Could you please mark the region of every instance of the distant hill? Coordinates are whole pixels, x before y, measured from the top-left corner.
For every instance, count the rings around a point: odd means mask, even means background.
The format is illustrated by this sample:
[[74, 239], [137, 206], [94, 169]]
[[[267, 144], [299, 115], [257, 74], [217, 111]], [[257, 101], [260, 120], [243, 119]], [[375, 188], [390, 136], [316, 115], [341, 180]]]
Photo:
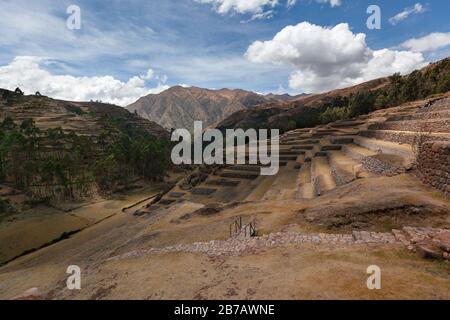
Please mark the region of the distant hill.
[[97, 190], [110, 192], [119, 186], [125, 186], [135, 178], [156, 179], [163, 177], [168, 161], [169, 132], [157, 124], [142, 118], [118, 106], [93, 102], [72, 102], [52, 99], [44, 96], [36, 95], [25, 96], [21, 93], [0, 89], [0, 184], [7, 184], [25, 192], [33, 199], [78, 198], [86, 196]]
[[251, 92], [240, 90], [223, 89], [219, 90], [212, 90], [195, 87], [187, 87], [175, 86], [159, 94], [151, 94], [140, 99], [126, 108], [130, 111], [136, 112], [141, 116], [157, 123], [166, 128], [193, 128], [193, 121], [203, 121], [205, 127], [218, 122], [237, 111], [244, 110], [266, 103], [278, 101], [276, 97], [268, 97]]
[[293, 95], [285, 94], [275, 94], [271, 93], [264, 96], [272, 100], [287, 101], [293, 101], [298, 99], [303, 98], [307, 96], [311, 96], [308, 94], [302, 94], [291, 96]]

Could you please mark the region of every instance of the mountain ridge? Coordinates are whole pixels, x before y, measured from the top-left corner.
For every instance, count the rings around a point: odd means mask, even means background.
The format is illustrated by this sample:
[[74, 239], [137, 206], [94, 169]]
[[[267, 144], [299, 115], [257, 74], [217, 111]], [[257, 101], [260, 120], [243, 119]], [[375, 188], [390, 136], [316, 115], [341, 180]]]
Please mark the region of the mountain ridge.
[[427, 97], [432, 95], [447, 92], [450, 88], [450, 57], [431, 63], [420, 70], [416, 70], [408, 75], [395, 74], [391, 76], [372, 80], [349, 87], [318, 94], [304, 95], [294, 100], [263, 104], [255, 108], [237, 111], [216, 125], [218, 129], [223, 130], [231, 128], [276, 128], [285, 131], [300, 128], [312, 127], [334, 121], [348, 119], [380, 109], [397, 106], [403, 103]]
[[194, 87], [190, 87], [174, 86], [158, 94], [152, 94], [142, 97], [132, 104], [125, 108], [131, 112], [134, 112], [147, 119], [153, 121], [166, 128], [193, 128], [193, 121], [203, 121], [205, 127], [221, 121], [236, 111], [243, 110], [267, 103], [279, 101], [274, 98], [247, 91], [240, 89], [229, 89], [225, 88], [217, 90]]

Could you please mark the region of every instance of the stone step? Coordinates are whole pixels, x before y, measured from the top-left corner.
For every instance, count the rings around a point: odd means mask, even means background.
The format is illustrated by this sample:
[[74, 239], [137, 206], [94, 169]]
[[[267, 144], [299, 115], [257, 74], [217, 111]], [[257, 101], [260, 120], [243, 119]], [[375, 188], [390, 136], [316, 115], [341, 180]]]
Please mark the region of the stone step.
[[182, 192], [172, 192], [168, 194], [169, 197], [174, 198], [179, 198], [183, 197], [186, 193]]
[[210, 188], [206, 188], [196, 187], [198, 188], [193, 188], [191, 191], [192, 194], [197, 195], [210, 195], [216, 192], [217, 190], [218, 189]]
[[363, 169], [360, 163], [347, 156], [344, 152], [340, 151], [335, 151], [329, 153], [328, 159], [332, 174], [337, 186], [341, 186], [350, 183], [358, 178], [366, 177], [370, 177], [374, 175]]
[[295, 150], [297, 149], [292, 150], [292, 147], [291, 149], [285, 150], [280, 150], [279, 153], [281, 155], [293, 156], [304, 155], [305, 153], [305, 151], [303, 150]]
[[403, 160], [403, 165], [407, 168], [411, 167], [415, 160], [415, 156], [413, 150], [411, 146], [406, 144], [400, 144], [392, 142], [367, 138], [363, 137], [355, 137], [354, 143], [358, 145], [378, 153], [389, 154], [401, 157]]
[[339, 130], [327, 129], [319, 129], [314, 133], [329, 135], [335, 134], [339, 133]]
[[238, 186], [240, 183], [240, 181], [225, 179], [214, 179], [210, 180], [205, 181], [205, 185], [215, 186], [234, 187]]
[[[315, 138], [322, 138], [330, 135], [330, 133], [315, 133], [310, 137]], [[334, 132], [333, 133], [334, 135]]]
[[368, 130], [395, 130], [402, 131], [406, 129], [409, 131], [413, 131], [427, 133], [427, 132], [442, 133], [450, 133], [450, 118], [440, 118], [442, 119], [422, 120], [412, 120], [392, 121], [388, 121], [369, 125]]
[[[247, 166], [251, 167], [249, 166], [255, 167], [253, 166], [260, 167], [268, 167], [271, 165], [262, 165], [261, 163], [255, 164], [248, 164], [248, 161], [246, 161], [246, 164], [237, 164], [237, 160], [235, 164], [226, 165], [229, 166]], [[279, 159], [279, 161], [273, 161], [274, 165], [276, 163], [278, 163], [279, 167], [283, 167], [287, 165], [288, 163], [288, 161], [286, 160]], [[295, 159], [296, 159], [299, 157], [297, 156]], [[291, 159], [290, 161], [292, 161]]]
[[323, 151], [335, 151], [342, 150], [342, 146], [340, 145], [334, 144], [336, 145], [326, 145], [322, 146], [320, 150]]
[[297, 181], [298, 189], [298, 198], [301, 199], [311, 199], [315, 197], [314, 189], [312, 184], [311, 181], [311, 163], [309, 162], [310, 163], [305, 163], [302, 167], [299, 172]]
[[449, 109], [445, 109], [443, 110], [438, 110], [422, 112], [417, 112], [413, 113], [409, 112], [402, 114], [398, 114], [391, 116], [388, 117], [387, 121], [400, 121], [421, 120], [443, 119], [450, 119], [450, 111]]
[[274, 176], [267, 176], [262, 178], [264, 179], [258, 178], [262, 180], [257, 184], [257, 185], [253, 191], [247, 196], [246, 201], [255, 201], [262, 200], [262, 199], [271, 186], [273, 184], [277, 177], [277, 175], [272, 175]]
[[302, 145], [312, 145], [320, 143], [320, 140], [316, 139], [303, 139], [301, 140], [296, 140], [296, 142], [298, 142]]
[[261, 166], [257, 165], [230, 165], [227, 169], [238, 171], [245, 171], [256, 172], [260, 173], [261, 170]]
[[262, 200], [280, 200], [295, 199], [295, 192], [297, 184], [298, 168], [293, 164], [289, 164], [289, 165], [281, 169], [277, 175], [275, 180], [265, 194]]
[[167, 206], [172, 204], [176, 202], [176, 200], [172, 199], [163, 199], [159, 201], [159, 204], [162, 205]]
[[365, 130], [360, 132], [361, 136], [369, 138], [377, 139], [392, 142], [413, 145], [419, 141], [421, 142], [436, 141], [448, 141], [450, 138], [450, 134], [442, 133], [423, 133], [412, 131], [406, 131], [384, 130]]
[[296, 161], [298, 156], [299, 155], [280, 155], [279, 157], [280, 161]]
[[[238, 163], [238, 159], [236, 156], [234, 159], [234, 164], [226, 164], [229, 166], [237, 165], [242, 166], [240, 165], [247, 166], [252, 166], [265, 167], [270, 165], [263, 165], [260, 161], [258, 157], [257, 162], [258, 163], [250, 163], [250, 159], [247, 154], [244, 158], [244, 163]], [[291, 155], [279, 155], [279, 157], [278, 161], [273, 159], [272, 163], [278, 163], [280, 167], [284, 166], [286, 165], [288, 161], [295, 161], [299, 155], [295, 154]], [[226, 158], [224, 162], [225, 164], [226, 162]]]
[[292, 147], [291, 150], [312, 150], [314, 149], [314, 145], [296, 145]]
[[353, 137], [345, 136], [331, 136], [330, 138], [330, 142], [333, 144], [349, 144], [354, 142], [354, 138]]
[[328, 153], [324, 151], [322, 151], [314, 153], [314, 157], [327, 157], [328, 155]]
[[317, 157], [312, 160], [311, 171], [311, 181], [314, 187], [315, 192], [317, 196], [319, 196], [328, 191], [332, 190], [336, 188], [336, 183], [334, 180], [328, 160], [326, 157]]
[[357, 121], [348, 121], [344, 122], [337, 122], [330, 124], [331, 127], [336, 128], [350, 128], [359, 126], [365, 124], [365, 122]]
[[365, 158], [377, 155], [379, 153], [370, 150], [368, 149], [355, 144], [349, 144], [347, 145], [343, 145], [342, 148], [343, 153], [352, 159], [358, 161], [360, 161]]
[[253, 180], [259, 177], [260, 175], [259, 173], [242, 171], [237, 171], [225, 170], [220, 173], [219, 172], [219, 176], [226, 178], [235, 178], [242, 179]]

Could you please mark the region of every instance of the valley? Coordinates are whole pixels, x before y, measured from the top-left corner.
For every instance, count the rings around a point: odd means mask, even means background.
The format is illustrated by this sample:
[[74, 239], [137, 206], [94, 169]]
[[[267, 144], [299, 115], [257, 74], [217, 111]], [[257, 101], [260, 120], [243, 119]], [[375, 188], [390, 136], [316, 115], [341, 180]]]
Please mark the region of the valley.
[[[106, 311], [127, 316], [142, 306], [144, 315], [157, 319], [262, 318], [284, 319], [302, 313], [339, 315], [366, 318], [349, 305], [361, 300], [381, 318], [398, 307], [399, 314], [448, 313], [445, 302], [450, 300], [450, 26], [448, 1], [431, 1], [269, 0], [90, 1], [0, 0], [0, 285], [0, 302], [11, 306], [10, 313], [57, 314], [56, 309], [46, 310], [48, 301], [63, 301], [72, 314], [104, 316]], [[20, 301], [35, 301], [30, 308], [20, 308]], [[422, 306], [418, 300], [432, 300], [433, 307]], [[390, 300], [386, 307], [378, 307], [383, 300]], [[327, 300], [353, 300], [342, 304]], [[396, 304], [397, 299], [415, 302]], [[82, 310], [85, 300], [90, 310]]]
[[[280, 172], [275, 176], [259, 176], [260, 165], [223, 165], [210, 168], [199, 166], [178, 177], [178, 183], [155, 202], [149, 201], [124, 210], [118, 210], [125, 202], [112, 206], [113, 215], [59, 242], [19, 258], [0, 268], [0, 298], [11, 298], [32, 287], [38, 287], [42, 298], [51, 299], [367, 299], [450, 299], [450, 267], [447, 260], [450, 223], [447, 179], [441, 186], [441, 173], [434, 179], [427, 162], [419, 160], [444, 153], [448, 160], [449, 144], [450, 95], [442, 95], [381, 110], [349, 120], [343, 120], [316, 127], [287, 131], [280, 138]], [[65, 288], [66, 267], [75, 264], [82, 269], [82, 291], [70, 291]], [[383, 274], [383, 290], [373, 291], [366, 288], [366, 268], [371, 265], [380, 266]], [[418, 122], [433, 123], [432, 129], [425, 133], [413, 129]], [[417, 149], [417, 137], [430, 144], [433, 149]], [[237, 223], [238, 227], [233, 234], [231, 227]], [[420, 152], [434, 153], [426, 156]]]

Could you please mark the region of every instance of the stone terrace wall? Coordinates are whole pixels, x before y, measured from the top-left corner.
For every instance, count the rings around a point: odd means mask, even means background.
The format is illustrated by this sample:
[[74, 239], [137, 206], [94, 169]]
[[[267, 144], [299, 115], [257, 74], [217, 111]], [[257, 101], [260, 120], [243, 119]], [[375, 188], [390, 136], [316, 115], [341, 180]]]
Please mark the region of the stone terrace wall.
[[423, 134], [411, 134], [403, 132], [387, 131], [370, 130], [360, 131], [360, 135], [364, 137], [382, 140], [398, 143], [404, 144], [408, 144], [413, 145], [416, 139], [420, 139], [422, 141], [434, 141], [439, 140], [443, 141], [448, 140], [448, 137], [442, 137], [429, 135], [425, 133]]
[[423, 144], [419, 154], [417, 166], [419, 178], [426, 184], [430, 185], [435, 188], [444, 192], [448, 196], [450, 196], [450, 141], [437, 141], [435, 142], [427, 142]]
[[398, 121], [385, 121], [387, 122], [373, 124], [368, 127], [369, 130], [392, 130], [407, 131], [424, 132], [422, 133], [431, 132], [449, 132], [450, 124], [450, 119], [445, 118], [443, 119], [423, 120], [423, 121], [418, 120]]

